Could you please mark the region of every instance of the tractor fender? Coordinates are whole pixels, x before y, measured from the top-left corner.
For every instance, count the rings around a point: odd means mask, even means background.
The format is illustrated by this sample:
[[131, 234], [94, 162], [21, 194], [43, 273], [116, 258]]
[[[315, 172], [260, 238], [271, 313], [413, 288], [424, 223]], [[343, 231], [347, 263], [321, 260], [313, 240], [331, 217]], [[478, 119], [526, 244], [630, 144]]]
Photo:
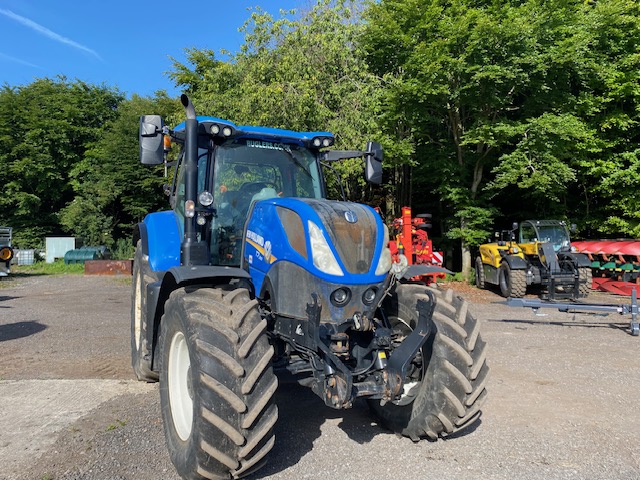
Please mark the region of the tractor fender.
[[143, 255], [149, 255], [148, 242], [148, 236], [146, 224], [143, 222], [139, 222], [134, 228], [132, 238], [132, 242], [134, 247], [136, 247], [138, 241], [142, 240], [141, 244], [142, 250]]
[[149, 264], [153, 272], [157, 272], [160, 275], [171, 268], [180, 265], [181, 237], [182, 239], [181, 229], [179, 220], [174, 211], [163, 211], [149, 214], [134, 228], [133, 237], [133, 244], [136, 245], [138, 240], [142, 240], [142, 248], [143, 254], [149, 256]]
[[591, 267], [591, 262], [586, 254], [578, 253], [558, 252], [558, 256], [560, 260], [561, 258], [570, 260], [575, 266], [579, 268], [584, 267]]
[[252, 298], [254, 297], [254, 290], [249, 273], [239, 267], [213, 266], [199, 265], [197, 266], [180, 266], [170, 268], [159, 281], [153, 283], [148, 286], [146, 300], [147, 309], [146, 313], [152, 327], [147, 329], [147, 337], [152, 353], [152, 368], [157, 369], [155, 362], [161, 318], [164, 313], [164, 306], [171, 293], [176, 289], [191, 285], [205, 286], [209, 287], [227, 284], [237, 280], [239, 285], [248, 289]]
[[526, 261], [522, 257], [514, 255], [507, 255], [502, 258], [503, 261], [507, 263], [512, 270], [521, 270], [526, 269], [528, 265]]

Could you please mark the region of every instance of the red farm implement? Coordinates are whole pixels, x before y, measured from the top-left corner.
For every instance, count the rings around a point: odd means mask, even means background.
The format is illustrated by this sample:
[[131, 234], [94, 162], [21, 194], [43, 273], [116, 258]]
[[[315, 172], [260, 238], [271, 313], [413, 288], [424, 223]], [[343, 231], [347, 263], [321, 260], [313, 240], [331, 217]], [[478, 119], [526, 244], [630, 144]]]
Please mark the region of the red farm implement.
[[[411, 207], [402, 207], [402, 217], [394, 219], [391, 228], [391, 239], [389, 247], [395, 263], [407, 265], [421, 265], [437, 267], [443, 267], [443, 253], [439, 251], [434, 251], [432, 242], [427, 234], [426, 229], [430, 228], [430, 214], [422, 214], [412, 217]], [[413, 281], [422, 281], [428, 284], [435, 282], [439, 278], [445, 279], [446, 274], [442, 271], [433, 271], [435, 272], [419, 275], [412, 278]]]
[[588, 240], [571, 243], [578, 251], [587, 255], [591, 261], [591, 265], [593, 273], [593, 288], [599, 290], [620, 295], [630, 296], [634, 288], [637, 288], [640, 283], [640, 240]]

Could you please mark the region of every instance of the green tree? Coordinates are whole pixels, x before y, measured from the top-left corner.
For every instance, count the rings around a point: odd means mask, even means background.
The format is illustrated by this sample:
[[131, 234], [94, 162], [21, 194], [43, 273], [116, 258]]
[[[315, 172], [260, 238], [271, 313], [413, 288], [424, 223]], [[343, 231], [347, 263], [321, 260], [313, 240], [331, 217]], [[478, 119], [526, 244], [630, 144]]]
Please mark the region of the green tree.
[[117, 90], [103, 86], [93, 86], [80, 81], [69, 82], [64, 76], [56, 79], [39, 79], [28, 85], [19, 87], [4, 86], [0, 91], [0, 182], [3, 186], [3, 194], [0, 198], [0, 223], [13, 227], [15, 244], [23, 248], [42, 245], [44, 235], [61, 233], [58, 216], [59, 211], [73, 198], [73, 190], [69, 182], [70, 172], [83, 157], [88, 147], [104, 133], [104, 124], [117, 116], [117, 107], [124, 97]]
[[[612, 184], [620, 182], [620, 167], [635, 163], [635, 148], [629, 149], [629, 141], [637, 137], [638, 49], [637, 45], [638, 2], [615, 0], [592, 2], [561, 0], [494, 1], [384, 0], [371, 6], [367, 14], [368, 27], [363, 39], [372, 71], [388, 80], [386, 108], [410, 131], [415, 150], [412, 190], [431, 193], [431, 205], [438, 208], [449, 238], [460, 240], [463, 272], [470, 271], [471, 249], [489, 235], [493, 217], [501, 213], [543, 212], [559, 216], [584, 216], [585, 196], [591, 201], [591, 213], [611, 211], [606, 205], [613, 196]], [[614, 210], [630, 216], [634, 201], [618, 202]], [[635, 175], [630, 174], [625, 185], [636, 185]], [[606, 222], [619, 228], [620, 222], [612, 217]]]
[[524, 7], [503, 2], [398, 0], [385, 0], [373, 5], [367, 13], [368, 29], [363, 37], [373, 71], [388, 80], [388, 107], [411, 134], [416, 156], [413, 173], [414, 191], [428, 192], [439, 209], [439, 217], [446, 217], [445, 228], [450, 238], [460, 240], [462, 248], [463, 272], [470, 271], [470, 249], [488, 236], [494, 212], [489, 197], [483, 191], [487, 170], [497, 163], [501, 148], [510, 142], [518, 127], [514, 105], [530, 83], [530, 71], [538, 66], [532, 26], [523, 14]]
[[[378, 126], [376, 112], [381, 93], [380, 81], [368, 71], [358, 41], [363, 29], [360, 19], [361, 2], [344, 0], [321, 0], [308, 11], [298, 16], [293, 12], [282, 12], [279, 19], [259, 9], [255, 10], [244, 26], [245, 42], [237, 53], [222, 52], [229, 58], [225, 61], [216, 59], [213, 51], [192, 49], [187, 51], [188, 66], [175, 62], [171, 77], [191, 95], [198, 111], [230, 119], [239, 124], [252, 124], [303, 131], [330, 131], [336, 134], [336, 148], [362, 149], [367, 140], [390, 138], [383, 136]], [[373, 201], [372, 192], [362, 180], [362, 162], [352, 161], [337, 166], [343, 177], [347, 195], [350, 199]]]
[[174, 116], [181, 108], [177, 100], [169, 98], [165, 92], [158, 92], [153, 99], [136, 95], [120, 104], [117, 117], [104, 125], [103, 135], [86, 151], [84, 158], [73, 167], [70, 173], [70, 182], [75, 194], [74, 199], [61, 211], [60, 221], [67, 230], [84, 239], [86, 243], [107, 245], [111, 249], [119, 238], [129, 238], [133, 228], [147, 213], [166, 207], [168, 201], [162, 192], [162, 185], [165, 181], [162, 167], [153, 168], [139, 164], [138, 128], [140, 115], [153, 113], [169, 117]]

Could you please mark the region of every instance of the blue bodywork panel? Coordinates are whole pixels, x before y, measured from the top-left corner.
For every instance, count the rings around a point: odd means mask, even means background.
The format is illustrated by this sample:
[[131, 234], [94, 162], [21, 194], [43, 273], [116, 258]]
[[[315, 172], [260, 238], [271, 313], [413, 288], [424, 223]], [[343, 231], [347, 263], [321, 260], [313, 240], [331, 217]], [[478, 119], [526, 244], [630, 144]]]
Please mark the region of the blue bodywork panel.
[[180, 261], [181, 239], [182, 235], [177, 217], [174, 211], [164, 211], [149, 214], [145, 217], [144, 222], [147, 232], [147, 237], [150, 267], [154, 272], [165, 271], [172, 267], [180, 265]]
[[[375, 271], [384, 246], [384, 229], [381, 217], [368, 207], [374, 214], [378, 225], [375, 254], [369, 270], [366, 274], [349, 274], [329, 236], [318, 213], [305, 201], [294, 198], [273, 198], [257, 202], [254, 206], [247, 226], [244, 248], [244, 257], [255, 286], [256, 292], [260, 292], [267, 273], [277, 262], [290, 262], [301, 267], [322, 281], [333, 284], [352, 285], [375, 284], [381, 283], [386, 278], [386, 272], [382, 275], [375, 275]], [[315, 266], [311, 257], [311, 242], [308, 227], [309, 220], [313, 222], [322, 232], [344, 274], [344, 275], [331, 275], [321, 271]], [[299, 215], [304, 231], [303, 236], [306, 243], [306, 258], [290, 245], [287, 235], [277, 212], [277, 206], [288, 209]]]
[[[198, 116], [197, 119], [200, 124], [210, 123], [214, 123], [222, 125], [228, 125], [241, 134], [237, 138], [247, 137], [254, 138], [263, 138], [287, 140], [294, 141], [300, 144], [311, 140], [315, 137], [328, 137], [335, 138], [330, 132], [298, 132], [294, 131], [267, 127], [249, 126], [236, 126], [233, 122], [210, 116]], [[173, 128], [176, 133], [185, 130], [185, 121]]]

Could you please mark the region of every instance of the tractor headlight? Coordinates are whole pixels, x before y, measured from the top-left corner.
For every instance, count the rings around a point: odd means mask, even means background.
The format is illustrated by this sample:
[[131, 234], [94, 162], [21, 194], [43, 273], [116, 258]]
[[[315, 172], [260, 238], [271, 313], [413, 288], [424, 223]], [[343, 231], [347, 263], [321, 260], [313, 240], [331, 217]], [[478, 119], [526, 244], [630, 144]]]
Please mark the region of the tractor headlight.
[[375, 275], [381, 275], [386, 274], [390, 270], [392, 263], [392, 257], [390, 251], [388, 247], [389, 241], [389, 230], [387, 226], [383, 225], [384, 230], [383, 241], [384, 246], [377, 266], [375, 271]]
[[337, 261], [330, 247], [320, 229], [315, 223], [308, 221], [308, 226], [311, 248], [311, 254], [314, 266], [323, 272], [332, 275], [343, 276], [344, 274]]
[[199, 194], [198, 199], [200, 204], [205, 207], [209, 207], [213, 202], [213, 196], [211, 192], [205, 190]]
[[390, 270], [392, 263], [392, 257], [389, 248], [385, 247], [382, 251], [378, 264], [375, 271], [375, 275], [381, 275], [385, 274]]
[[333, 292], [330, 297], [332, 303], [336, 306], [340, 307], [346, 304], [350, 299], [351, 295], [349, 290], [345, 288], [339, 288]]
[[369, 288], [364, 292], [362, 296], [362, 300], [365, 305], [371, 305], [375, 298], [378, 291], [374, 288]]

